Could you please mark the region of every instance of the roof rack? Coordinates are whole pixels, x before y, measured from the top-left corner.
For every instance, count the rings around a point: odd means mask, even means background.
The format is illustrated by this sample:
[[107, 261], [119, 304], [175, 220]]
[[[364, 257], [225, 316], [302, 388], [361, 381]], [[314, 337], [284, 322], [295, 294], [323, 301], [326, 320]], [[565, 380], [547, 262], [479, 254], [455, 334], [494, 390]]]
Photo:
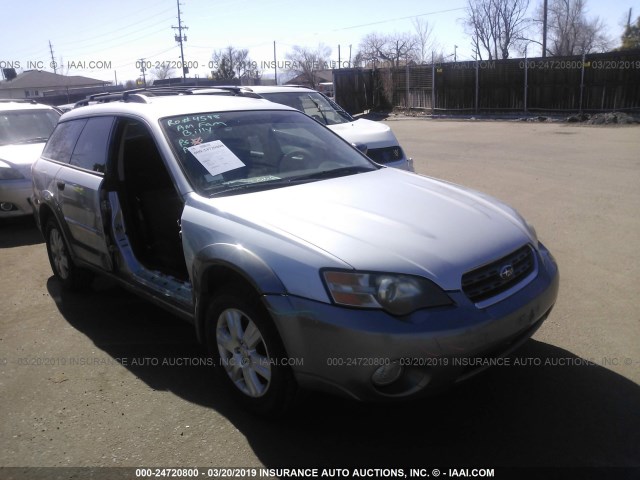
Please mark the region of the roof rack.
[[192, 86], [169, 85], [165, 86], [147, 87], [142, 88], [127, 90], [120, 92], [107, 92], [90, 95], [86, 98], [75, 103], [74, 108], [97, 103], [106, 103], [118, 101], [137, 103], [149, 103], [149, 97], [160, 96], [201, 94], [212, 95], [225, 95], [244, 96], [252, 98], [262, 98], [247, 87], [237, 86]]

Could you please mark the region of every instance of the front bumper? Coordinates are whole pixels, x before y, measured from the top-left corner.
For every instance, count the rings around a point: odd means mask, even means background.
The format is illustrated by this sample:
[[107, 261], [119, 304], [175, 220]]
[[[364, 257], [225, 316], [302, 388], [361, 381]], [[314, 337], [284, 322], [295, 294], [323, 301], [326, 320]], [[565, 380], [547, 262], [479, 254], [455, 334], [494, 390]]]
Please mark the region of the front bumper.
[[[481, 309], [472, 304], [462, 292], [449, 292], [456, 305], [451, 307], [420, 311], [403, 318], [396, 318], [382, 311], [351, 309], [290, 296], [266, 296], [265, 300], [281, 336], [296, 378], [301, 386], [344, 394], [360, 400], [376, 400], [424, 395], [443, 389], [484, 369], [484, 362], [471, 362], [467, 360], [488, 357], [494, 358], [506, 355], [526, 341], [544, 321], [555, 304], [559, 286], [559, 277], [557, 267], [548, 251], [540, 245], [538, 276], [526, 286], [509, 297], [491, 306]], [[385, 362], [395, 362], [402, 365], [402, 373], [394, 383], [382, 386], [373, 384], [372, 375]]]
[[0, 207], [0, 218], [5, 218], [29, 215], [33, 215], [33, 210], [30, 198], [33, 192], [31, 179], [20, 179], [18, 180], [0, 180]]

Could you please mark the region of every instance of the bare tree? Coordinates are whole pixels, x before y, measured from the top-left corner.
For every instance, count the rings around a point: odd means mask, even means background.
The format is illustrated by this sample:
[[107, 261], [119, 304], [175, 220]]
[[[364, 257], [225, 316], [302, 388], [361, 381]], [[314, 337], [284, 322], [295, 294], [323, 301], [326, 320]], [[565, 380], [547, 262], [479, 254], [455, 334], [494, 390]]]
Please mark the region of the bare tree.
[[630, 21], [627, 24], [621, 39], [622, 41], [619, 50], [623, 50], [636, 49], [640, 48], [640, 17], [638, 17], [635, 24], [631, 24]]
[[219, 80], [225, 80], [250, 78], [255, 79], [260, 77], [260, 73], [257, 67], [257, 62], [252, 61], [249, 57], [247, 49], [237, 49], [230, 45], [225, 48], [220, 50], [214, 51], [212, 55], [212, 61], [215, 68], [211, 73], [213, 78]]
[[487, 54], [489, 60], [502, 58], [503, 59], [509, 58], [510, 49], [514, 48], [524, 37], [524, 33], [530, 23], [526, 14], [530, 0], [467, 0], [467, 17], [465, 21], [466, 30], [472, 37], [472, 43], [479, 58], [483, 59], [483, 53]]
[[287, 53], [286, 59], [289, 63], [288, 71], [297, 75], [301, 75], [304, 83], [315, 89], [318, 83], [316, 70], [321, 70], [328, 69], [331, 52], [331, 48], [321, 43], [314, 49], [296, 45], [291, 52]]
[[435, 41], [433, 38], [433, 27], [425, 20], [419, 17], [415, 17], [412, 22], [415, 32], [415, 38], [416, 42], [414, 51], [416, 60], [419, 63], [430, 63], [433, 50], [435, 50]]
[[151, 70], [150, 73], [154, 80], [162, 80], [172, 78], [176, 70], [171, 67], [169, 63], [163, 63], [157, 67]]
[[[586, 13], [586, 0], [549, 0], [547, 16], [548, 28], [548, 53], [557, 56], [567, 56], [585, 54], [595, 51], [608, 51], [611, 47], [611, 41], [606, 34], [606, 27], [604, 23], [599, 17], [587, 18]], [[542, 17], [542, 11], [539, 16]]]
[[378, 62], [383, 65], [387, 65], [397, 67], [404, 61], [416, 60], [418, 58], [417, 51], [417, 47], [419, 43], [418, 37], [407, 32], [397, 33], [389, 35], [381, 35], [375, 32], [372, 32], [364, 37], [361, 42], [359, 48], [359, 53], [362, 59], [367, 63], [371, 63]]
[[382, 56], [380, 52], [384, 50], [385, 48], [386, 37], [376, 32], [372, 32], [363, 37], [359, 45], [359, 49], [355, 59], [362, 61], [365, 65], [370, 64], [374, 64], [377, 62], [383, 62]]

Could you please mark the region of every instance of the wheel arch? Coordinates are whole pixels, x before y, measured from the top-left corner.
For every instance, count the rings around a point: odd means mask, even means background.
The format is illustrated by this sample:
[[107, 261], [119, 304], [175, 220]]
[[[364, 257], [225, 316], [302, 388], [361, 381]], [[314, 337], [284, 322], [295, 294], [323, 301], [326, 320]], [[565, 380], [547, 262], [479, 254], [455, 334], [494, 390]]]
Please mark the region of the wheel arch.
[[42, 234], [46, 242], [47, 226], [48, 222], [52, 220], [56, 223], [66, 243], [71, 259], [75, 262], [77, 262], [77, 257], [75, 253], [73, 242], [70, 241], [71, 237], [68, 227], [65, 222], [61, 220], [62, 214], [50, 204], [42, 201], [39, 206], [36, 220], [38, 223]]
[[206, 333], [206, 316], [208, 304], [216, 293], [230, 286], [254, 294], [259, 298], [266, 294], [286, 294], [286, 288], [272, 269], [259, 257], [252, 252], [236, 245], [226, 244], [214, 244], [203, 248], [194, 258], [192, 269], [196, 334], [199, 341], [204, 344]]

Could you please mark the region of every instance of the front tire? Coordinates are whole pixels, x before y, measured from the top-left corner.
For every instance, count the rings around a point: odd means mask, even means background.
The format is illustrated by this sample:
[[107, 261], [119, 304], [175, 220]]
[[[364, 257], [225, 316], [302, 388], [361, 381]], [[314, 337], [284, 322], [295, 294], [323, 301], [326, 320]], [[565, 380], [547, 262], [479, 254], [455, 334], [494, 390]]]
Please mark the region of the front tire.
[[260, 414], [279, 416], [286, 412], [292, 405], [296, 390], [296, 384], [291, 369], [287, 364], [285, 352], [276, 330], [265, 308], [255, 296], [242, 290], [228, 290], [218, 293], [209, 306], [207, 313], [207, 340], [209, 352], [216, 360], [216, 369], [221, 382], [225, 384], [233, 397], [246, 408]]
[[46, 224], [45, 233], [45, 237], [48, 256], [51, 267], [55, 277], [61, 282], [63, 290], [70, 291], [76, 291], [87, 287], [92, 279], [91, 273], [76, 266], [71, 258], [68, 247], [62, 232], [55, 220], [49, 219]]

